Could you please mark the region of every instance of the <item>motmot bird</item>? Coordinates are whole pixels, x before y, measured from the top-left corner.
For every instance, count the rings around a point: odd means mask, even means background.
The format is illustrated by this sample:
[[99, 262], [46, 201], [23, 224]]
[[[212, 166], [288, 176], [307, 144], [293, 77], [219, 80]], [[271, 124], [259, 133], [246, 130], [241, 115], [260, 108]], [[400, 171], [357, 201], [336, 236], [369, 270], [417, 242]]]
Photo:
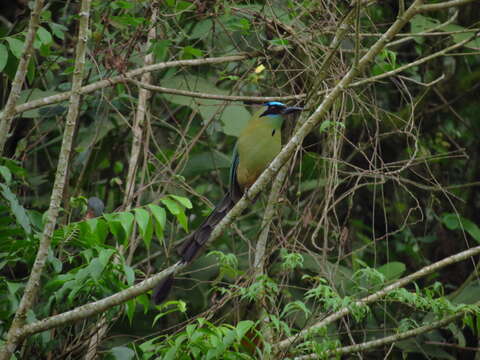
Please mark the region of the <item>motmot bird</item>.
[[[262, 108], [254, 114], [241, 133], [236, 144], [230, 169], [230, 182], [228, 191], [212, 212], [203, 222], [177, 249], [183, 263], [190, 263], [209, 238], [211, 233], [215, 227], [240, 199], [247, 190], [257, 179], [281, 150], [281, 129], [286, 115], [304, 110], [300, 107], [288, 107], [281, 102], [271, 101], [263, 104], [266, 108]], [[153, 292], [152, 298], [155, 304], [161, 303], [167, 296], [173, 284], [173, 274], [160, 281]]]

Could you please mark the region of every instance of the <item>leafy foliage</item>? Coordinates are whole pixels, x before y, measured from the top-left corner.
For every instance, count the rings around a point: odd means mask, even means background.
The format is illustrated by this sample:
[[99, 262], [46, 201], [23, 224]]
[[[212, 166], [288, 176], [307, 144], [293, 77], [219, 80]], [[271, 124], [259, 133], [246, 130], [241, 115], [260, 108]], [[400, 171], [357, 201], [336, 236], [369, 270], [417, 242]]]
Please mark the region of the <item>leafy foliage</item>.
[[[409, 331], [459, 313], [462, 320], [364, 355], [369, 358], [464, 358], [466, 349], [478, 347], [480, 286], [475, 258], [435, 271], [370, 303], [366, 297], [437, 261], [477, 245], [480, 240], [478, 180], [480, 167], [478, 86], [480, 77], [478, 1], [461, 7], [418, 14], [389, 43], [335, 103], [318, 128], [306, 137], [289, 167], [268, 236], [264, 269], [253, 268], [266, 197], [261, 197], [212, 246], [177, 277], [171, 300], [155, 308], [146, 293], [94, 317], [28, 337], [21, 350], [23, 358], [84, 358], [101, 323], [108, 336], [100, 340], [102, 357], [110, 359], [224, 359], [291, 358], [304, 355], [323, 357], [343, 347]], [[284, 102], [306, 105], [302, 122], [397, 18], [401, 1], [378, 2], [359, 9], [358, 18], [345, 16], [352, 10], [347, 2], [288, 1], [167, 1], [93, 1], [92, 5], [85, 83], [88, 87], [144, 66], [144, 56], [151, 54], [155, 63], [189, 60], [199, 61], [196, 66], [166, 66], [152, 73], [152, 84], [177, 91], [153, 92], [147, 103], [138, 162], [132, 165], [133, 123], [139, 111], [139, 89], [128, 81], [84, 93], [60, 212], [34, 307], [27, 314], [30, 323], [104, 298], [126, 289], [177, 261], [175, 246], [198, 226], [226, 189], [231, 154], [236, 140], [257, 104], [181, 95], [178, 91], [217, 96], [299, 96]], [[67, 102], [50, 102], [45, 106], [31, 105], [70, 90], [78, 23], [78, 2], [53, 2], [43, 9], [17, 107], [28, 106], [15, 120], [0, 166], [0, 338], [4, 338], [18, 308], [43, 232], [62, 139]], [[29, 10], [20, 0], [0, 5], [0, 71], [4, 76], [0, 88], [2, 108], [6, 103], [25, 43]], [[104, 215], [92, 218], [87, 215], [87, 199], [95, 195], [104, 201]], [[206, 63], [202, 59], [240, 54], [249, 54], [241, 61]], [[338, 311], [349, 313], [339, 321], [311, 328]], [[435, 58], [436, 52], [463, 42], [463, 46]], [[337, 47], [331, 47], [344, 25], [347, 30]], [[284, 349], [277, 344], [292, 336], [296, 342]], [[288, 120], [283, 136], [287, 138], [296, 124]], [[154, 27], [156, 38], [147, 44], [146, 35]], [[431, 55], [429, 62], [413, 63]], [[131, 186], [133, 198], [125, 196]]]

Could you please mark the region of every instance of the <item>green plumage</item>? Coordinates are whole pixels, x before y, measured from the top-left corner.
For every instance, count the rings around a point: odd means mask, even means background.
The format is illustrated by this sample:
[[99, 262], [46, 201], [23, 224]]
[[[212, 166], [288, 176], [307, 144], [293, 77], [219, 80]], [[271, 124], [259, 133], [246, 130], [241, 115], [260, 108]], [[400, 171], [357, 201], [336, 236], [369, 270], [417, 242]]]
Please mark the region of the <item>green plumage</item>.
[[[239, 137], [235, 148], [230, 171], [230, 185], [229, 190], [211, 213], [197, 229], [178, 247], [178, 252], [182, 259], [182, 262], [187, 263], [192, 261], [209, 238], [211, 233], [215, 227], [239, 200], [243, 194], [256, 180], [281, 150], [281, 130], [284, 119], [283, 115], [302, 110], [294, 107], [289, 108], [278, 102], [271, 102], [264, 104], [269, 108], [256, 111]], [[153, 301], [157, 304], [163, 301], [168, 294], [173, 283], [173, 274], [160, 282], [153, 293]]]
[[[254, 115], [240, 135], [237, 144], [237, 148], [239, 160], [236, 171], [236, 180], [243, 191], [254, 183], [258, 177], [266, 168], [281, 149], [281, 128], [284, 120], [281, 115], [265, 116], [260, 117], [263, 111], [262, 109]], [[232, 166], [236, 165], [233, 162]]]

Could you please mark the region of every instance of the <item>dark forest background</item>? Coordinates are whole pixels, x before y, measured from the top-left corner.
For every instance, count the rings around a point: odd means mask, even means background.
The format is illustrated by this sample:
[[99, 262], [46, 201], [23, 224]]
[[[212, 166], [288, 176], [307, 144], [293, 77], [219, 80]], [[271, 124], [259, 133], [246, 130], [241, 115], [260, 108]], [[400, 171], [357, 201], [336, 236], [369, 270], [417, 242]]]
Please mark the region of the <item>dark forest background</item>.
[[[181, 359], [320, 358], [324, 357], [386, 359], [480, 359], [478, 254], [480, 211], [480, 3], [476, 1], [426, 1], [427, 8], [417, 12], [337, 97], [319, 125], [309, 132], [278, 176], [194, 263], [181, 270], [168, 303], [154, 307], [147, 292], [116, 306], [39, 331], [30, 331], [15, 349], [16, 359]], [[177, 262], [175, 246], [199, 225], [227, 189], [230, 160], [236, 138], [248, 119], [268, 97], [306, 108], [299, 119], [287, 122], [284, 133], [285, 144], [339, 82], [407, 10], [413, 1], [213, 1], [95, 1], [91, 1], [81, 95], [76, 125], [68, 131], [69, 93], [77, 69], [75, 60], [81, 14], [81, 1], [50, 1], [42, 6], [30, 60], [8, 131], [0, 135], [6, 140], [0, 160], [0, 345], [5, 342], [35, 261], [54, 198], [61, 204], [35, 295], [25, 317], [28, 325], [118, 293]], [[34, 1], [3, 1], [0, 6], [0, 122], [7, 121], [6, 106], [25, 46]], [[88, 220], [87, 198], [99, 197], [105, 205], [104, 215]], [[66, 181], [58, 199], [51, 195], [60, 163], [67, 167]], [[71, 130], [73, 149], [62, 161], [62, 142]], [[130, 72], [165, 61], [170, 65], [135, 75]], [[401, 282], [421, 269], [423, 274]], [[235, 102], [229, 96], [244, 96]], [[239, 53], [239, 59], [225, 58]]]

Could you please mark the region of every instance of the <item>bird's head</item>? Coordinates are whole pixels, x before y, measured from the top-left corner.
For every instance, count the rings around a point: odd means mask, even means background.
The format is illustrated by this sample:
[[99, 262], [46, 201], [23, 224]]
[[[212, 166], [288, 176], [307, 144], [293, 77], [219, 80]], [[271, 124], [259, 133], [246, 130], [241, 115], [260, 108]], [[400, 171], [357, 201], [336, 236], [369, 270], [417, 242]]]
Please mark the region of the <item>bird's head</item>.
[[289, 107], [282, 103], [277, 101], [272, 101], [262, 104], [268, 108], [259, 116], [272, 116], [287, 115], [291, 113], [302, 111], [304, 109], [301, 107]]
[[91, 197], [88, 199], [87, 206], [87, 211], [86, 215], [85, 215], [87, 219], [98, 217], [103, 215], [105, 207], [103, 201], [97, 197]]

